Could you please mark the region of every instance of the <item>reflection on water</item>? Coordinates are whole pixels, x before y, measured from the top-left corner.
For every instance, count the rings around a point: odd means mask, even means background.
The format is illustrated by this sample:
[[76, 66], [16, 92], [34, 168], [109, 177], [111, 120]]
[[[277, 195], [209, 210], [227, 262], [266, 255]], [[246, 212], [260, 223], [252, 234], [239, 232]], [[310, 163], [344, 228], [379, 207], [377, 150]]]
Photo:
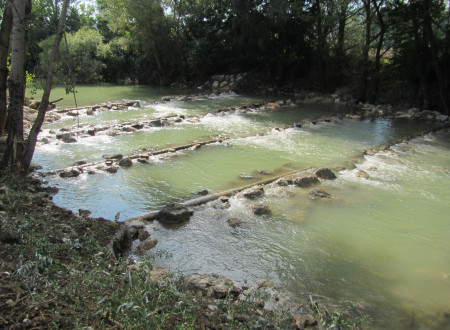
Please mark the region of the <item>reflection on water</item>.
[[[157, 258], [155, 263], [188, 273], [220, 273], [242, 283], [246, 281], [251, 283], [268, 277], [272, 278], [281, 286], [301, 296], [312, 294], [358, 303], [376, 319], [376, 328], [400, 329], [409, 327], [441, 329], [446, 327], [445, 316], [449, 314], [450, 278], [450, 236], [448, 187], [450, 183], [450, 134], [449, 130], [395, 146], [388, 151], [358, 159], [357, 169], [340, 171], [337, 180], [323, 183], [322, 188], [336, 197], [332, 201], [311, 200], [308, 195], [309, 189], [270, 185], [261, 201], [271, 208], [272, 216], [254, 216], [251, 208], [254, 203], [237, 196], [231, 198], [229, 208], [219, 201], [197, 208], [189, 223], [176, 229], [167, 229], [156, 223], [149, 225], [152, 235], [159, 240], [157, 248], [171, 254], [171, 259]], [[195, 152], [186, 152], [178, 157], [149, 164], [136, 164], [115, 174], [82, 175], [75, 179], [50, 178], [50, 184], [57, 184], [62, 191], [54, 197], [57, 204], [76, 210], [80, 208], [93, 210], [93, 215], [112, 219], [119, 210], [123, 219], [159, 209], [169, 201], [183, 200], [192, 193], [204, 189], [214, 192], [244, 185], [250, 182], [239, 178], [240, 173], [255, 174], [261, 179], [267, 178], [257, 170], [272, 171], [273, 175], [313, 165], [331, 167], [343, 164], [350, 159], [359, 156], [362, 149], [385, 143], [426, 128], [426, 124], [383, 120], [330, 122], [278, 131], [271, 128], [334, 112], [339, 110], [304, 106], [272, 112], [222, 116], [207, 116], [198, 124], [185, 124], [115, 137], [99, 136], [85, 139], [74, 145], [40, 146], [35, 160], [49, 168], [63, 167], [80, 159], [96, 160], [104, 153], [121, 152], [125, 154], [142, 147], [181, 145], [218, 133], [233, 138], [225, 143], [203, 147]], [[168, 105], [176, 110], [206, 112], [209, 104], [212, 109], [225, 100], [217, 98], [198, 102], [203, 108], [195, 111], [196, 103], [189, 103], [190, 109], [182, 103]], [[238, 218], [244, 223], [233, 229], [226, 224], [229, 218]], [[360, 169], [370, 174], [370, 179], [362, 179], [355, 176]], [[238, 96], [234, 95], [225, 102], [241, 102]], [[157, 109], [151, 116], [162, 112]], [[264, 135], [253, 135], [262, 131]]]

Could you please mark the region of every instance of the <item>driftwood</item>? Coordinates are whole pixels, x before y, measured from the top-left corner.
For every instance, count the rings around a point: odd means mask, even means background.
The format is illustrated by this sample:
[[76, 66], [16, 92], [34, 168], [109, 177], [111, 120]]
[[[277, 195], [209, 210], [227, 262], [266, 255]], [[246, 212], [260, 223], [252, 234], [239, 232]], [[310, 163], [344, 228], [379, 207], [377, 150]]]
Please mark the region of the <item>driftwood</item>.
[[[317, 168], [313, 166], [299, 170], [293, 171], [284, 174], [243, 186], [218, 193], [211, 195], [198, 198], [187, 201], [181, 204], [188, 207], [193, 207], [203, 205], [207, 203], [218, 199], [222, 197], [229, 197], [234, 195], [244, 190], [260, 185], [266, 185], [271, 183], [279, 179], [311, 170]], [[148, 221], [152, 221], [156, 219], [159, 211], [148, 213], [143, 215], [125, 220], [125, 222], [139, 221], [141, 220]]]

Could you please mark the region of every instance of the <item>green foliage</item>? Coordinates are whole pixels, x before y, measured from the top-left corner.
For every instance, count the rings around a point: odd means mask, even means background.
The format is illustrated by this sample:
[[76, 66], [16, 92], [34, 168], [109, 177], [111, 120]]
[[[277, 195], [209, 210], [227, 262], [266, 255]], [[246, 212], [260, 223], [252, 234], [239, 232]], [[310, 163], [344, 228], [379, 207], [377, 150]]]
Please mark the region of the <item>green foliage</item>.
[[[94, 83], [102, 81], [102, 72], [106, 66], [101, 60], [102, 48], [104, 47], [101, 35], [97, 30], [84, 27], [73, 34], [67, 34], [67, 44], [63, 41], [60, 47], [60, 61], [56, 72], [56, 76], [65, 77], [67, 81], [74, 77], [77, 83]], [[40, 63], [44, 73], [49, 61], [54, 38], [53, 36], [38, 44], [44, 50], [40, 56]]]

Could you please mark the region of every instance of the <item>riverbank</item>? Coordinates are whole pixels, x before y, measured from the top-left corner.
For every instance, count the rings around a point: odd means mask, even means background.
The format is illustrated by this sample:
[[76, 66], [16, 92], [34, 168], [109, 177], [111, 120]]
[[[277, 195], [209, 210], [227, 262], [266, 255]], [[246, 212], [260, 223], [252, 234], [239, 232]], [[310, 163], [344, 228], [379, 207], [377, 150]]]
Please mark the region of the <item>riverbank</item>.
[[310, 304], [300, 305], [294, 313], [286, 314], [281, 310], [274, 311], [264, 308], [267, 297], [275, 304], [285, 298], [275, 291], [268, 280], [253, 288], [238, 288], [231, 281], [216, 275], [181, 277], [169, 274], [162, 269], [153, 268], [149, 259], [138, 265], [128, 260], [116, 258], [111, 248], [111, 238], [123, 229], [122, 224], [99, 218], [89, 218], [55, 206], [51, 200], [52, 190], [41, 186], [39, 181], [3, 172], [0, 181], [0, 286], [1, 290], [0, 301], [0, 324], [2, 328], [36, 328], [54, 326], [65, 328], [83, 327], [116, 329], [136, 327], [169, 329], [178, 327], [202, 329], [209, 328], [248, 328], [256, 326], [267, 328], [295, 328], [299, 329], [320, 324], [361, 325], [363, 318], [351, 305], [339, 307], [352, 313], [334, 314], [311, 299]]

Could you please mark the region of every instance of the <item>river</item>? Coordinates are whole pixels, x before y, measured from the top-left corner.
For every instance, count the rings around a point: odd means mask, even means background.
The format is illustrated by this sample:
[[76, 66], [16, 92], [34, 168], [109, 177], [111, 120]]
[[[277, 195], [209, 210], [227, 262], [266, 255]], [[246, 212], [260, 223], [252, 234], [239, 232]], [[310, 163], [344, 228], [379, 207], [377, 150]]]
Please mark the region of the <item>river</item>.
[[[450, 182], [450, 133], [448, 129], [396, 145], [375, 155], [361, 157], [361, 150], [380, 145], [432, 127], [431, 122], [338, 119], [314, 124], [310, 122], [320, 117], [340, 114], [349, 109], [330, 105], [298, 105], [270, 111], [241, 112], [214, 114], [217, 109], [268, 100], [260, 97], [231, 94], [202, 96], [191, 102], [175, 101], [160, 103], [161, 95], [180, 92], [139, 87], [125, 88], [107, 86], [79, 91], [80, 105], [91, 104], [112, 99], [140, 99], [142, 107], [125, 111], [103, 112], [94, 116], [80, 116], [79, 122], [95, 125], [137, 121], [142, 118], [157, 118], [169, 115], [197, 116], [200, 120], [194, 123], [186, 121], [173, 126], [147, 129], [118, 136], [99, 135], [81, 138], [74, 144], [57, 143], [39, 144], [34, 161], [44, 166], [43, 171], [65, 167], [79, 160], [98, 161], [103, 154], [116, 153], [130, 154], [143, 147], [166, 148], [222, 136], [230, 139], [170, 158], [154, 157], [146, 164], [135, 163], [131, 168], [119, 170], [116, 174], [100, 172], [94, 175], [84, 174], [68, 180], [53, 175], [45, 179], [61, 189], [53, 201], [76, 212], [79, 208], [92, 210], [92, 215], [113, 219], [119, 211], [122, 220], [160, 209], [168, 202], [188, 200], [191, 194], [205, 189], [214, 193], [310, 166], [339, 168], [336, 181], [323, 181], [322, 188], [334, 196], [333, 200], [311, 200], [308, 195], [309, 189], [269, 185], [262, 202], [272, 209], [271, 215], [257, 216], [250, 210], [253, 203], [237, 195], [231, 198], [229, 208], [223, 208], [217, 202], [196, 208], [190, 222], [176, 229], [163, 227], [156, 222], [147, 226], [159, 243], [154, 252], [155, 264], [168, 267], [186, 274], [197, 272], [222, 274], [242, 284], [271, 278], [281, 287], [298, 296], [316, 295], [337, 300], [358, 303], [373, 317], [376, 328], [400, 329], [413, 328], [449, 328], [450, 266], [450, 234], [448, 189]], [[67, 117], [63, 121], [45, 126], [42, 135], [65, 126], [77, 124], [78, 120]], [[226, 224], [231, 217], [244, 221], [240, 227], [232, 228]], [[274, 129], [309, 120], [302, 127]], [[356, 177], [359, 170], [368, 172], [370, 179]], [[242, 173], [254, 175], [255, 179], [242, 179]], [[356, 168], [347, 167], [350, 161], [355, 162]]]

